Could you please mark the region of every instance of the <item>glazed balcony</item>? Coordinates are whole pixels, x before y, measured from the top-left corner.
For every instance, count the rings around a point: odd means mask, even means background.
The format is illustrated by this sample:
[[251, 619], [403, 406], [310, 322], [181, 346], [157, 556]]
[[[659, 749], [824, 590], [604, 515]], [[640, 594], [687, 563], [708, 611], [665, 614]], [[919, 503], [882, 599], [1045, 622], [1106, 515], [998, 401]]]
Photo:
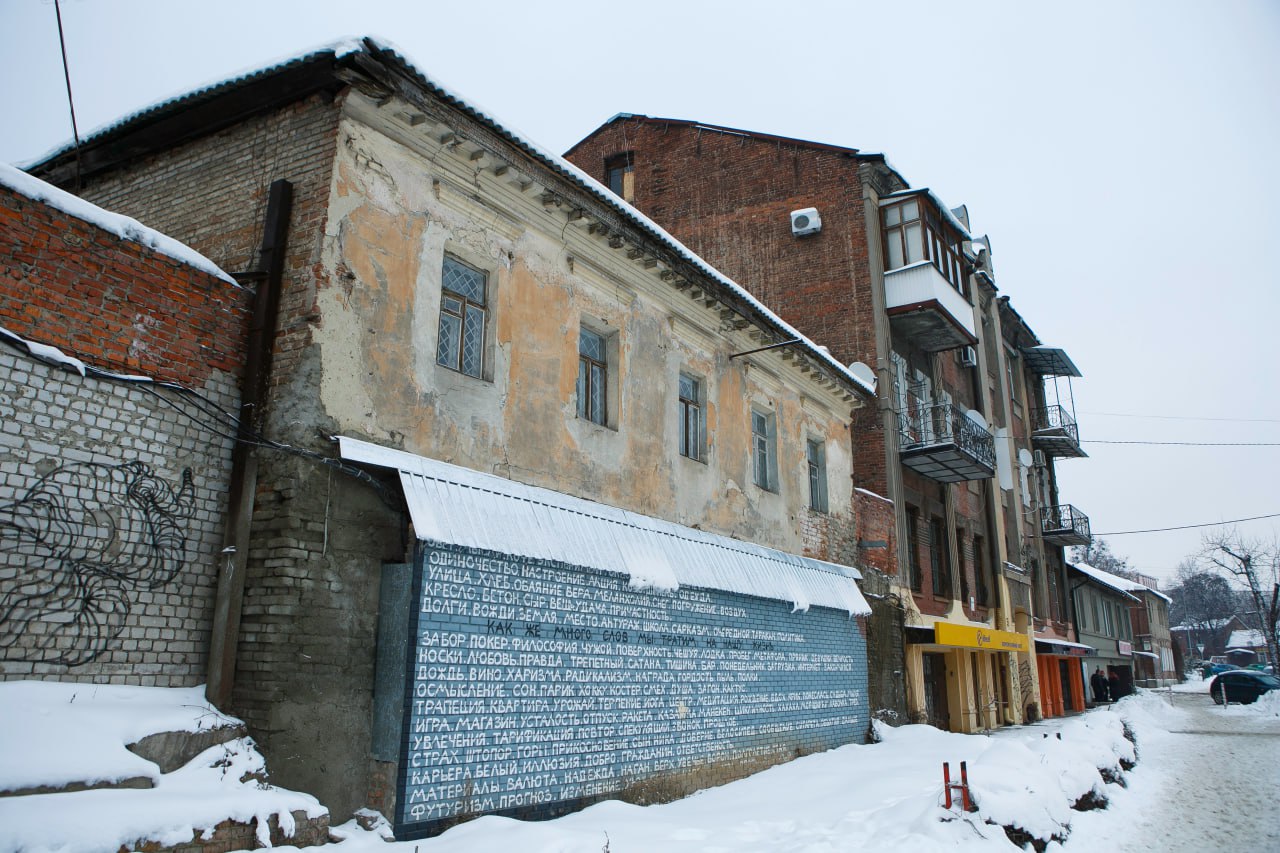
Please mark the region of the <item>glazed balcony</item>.
[[893, 329], [924, 351], [941, 351], [975, 344], [977, 340], [972, 307], [964, 295], [928, 260], [885, 272], [884, 277], [888, 315]]
[[904, 411], [898, 412], [901, 463], [934, 481], [948, 483], [984, 479], [994, 475], [996, 462], [993, 435], [969, 417], [959, 408], [949, 403], [926, 403], [916, 400]]
[[1042, 537], [1047, 544], [1059, 546], [1078, 546], [1088, 545], [1091, 541], [1089, 518], [1072, 505], [1060, 505], [1043, 508], [1041, 519]]
[[1078, 458], [1087, 456], [1080, 444], [1077, 425], [1069, 410], [1059, 405], [1051, 405], [1034, 410], [1032, 439], [1034, 446], [1050, 456], [1068, 458]]

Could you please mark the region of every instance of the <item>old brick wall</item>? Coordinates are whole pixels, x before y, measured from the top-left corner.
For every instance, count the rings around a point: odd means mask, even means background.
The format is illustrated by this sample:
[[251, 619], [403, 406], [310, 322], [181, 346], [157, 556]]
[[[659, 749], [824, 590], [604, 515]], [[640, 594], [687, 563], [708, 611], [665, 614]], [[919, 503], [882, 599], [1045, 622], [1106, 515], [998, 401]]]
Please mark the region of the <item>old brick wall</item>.
[[[568, 159], [601, 181], [605, 159], [620, 152], [633, 152], [635, 184], [634, 205], [812, 339], [828, 347], [841, 362], [862, 361], [874, 367], [876, 355], [863, 189], [858, 170], [860, 161], [849, 154], [678, 124], [665, 124], [639, 119], [624, 119], [612, 123], [574, 149]], [[819, 233], [802, 237], [792, 235], [790, 211], [818, 207], [823, 227]]]
[[249, 294], [226, 281], [11, 190], [0, 188], [0, 326], [29, 341], [53, 346], [93, 368], [180, 386], [113, 380], [36, 360], [21, 346], [0, 345], [0, 679], [37, 678], [187, 687], [203, 682], [231, 447], [227, 423], [216, 412], [237, 409]]
[[[378, 577], [382, 559], [403, 559], [405, 520], [368, 487], [303, 455], [281, 450], [258, 450], [256, 492], [231, 711], [243, 718], [266, 756], [276, 784], [313, 793], [341, 820], [366, 804], [372, 781], [369, 772], [369, 710], [372, 697]], [[313, 334], [321, 319], [316, 303], [333, 173], [340, 104], [320, 94], [206, 136], [132, 161], [114, 171], [90, 178], [81, 195], [166, 231], [234, 273], [257, 266], [270, 184], [283, 178], [293, 185], [293, 204], [265, 427], [266, 437], [300, 450], [333, 456], [332, 445], [323, 435], [336, 429], [318, 410], [319, 358]], [[317, 761], [316, 737], [323, 737], [325, 761]]]

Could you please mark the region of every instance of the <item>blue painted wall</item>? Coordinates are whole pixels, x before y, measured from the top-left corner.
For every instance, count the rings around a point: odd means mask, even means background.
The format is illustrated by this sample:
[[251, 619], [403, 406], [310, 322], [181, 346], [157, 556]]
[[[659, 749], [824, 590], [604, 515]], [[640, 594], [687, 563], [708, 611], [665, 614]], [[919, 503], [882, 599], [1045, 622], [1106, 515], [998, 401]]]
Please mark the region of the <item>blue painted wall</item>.
[[704, 589], [682, 588], [674, 592], [630, 589], [627, 576], [431, 543], [422, 547], [415, 570], [412, 623], [415, 642], [410, 644], [396, 824], [397, 838], [419, 837], [440, 831], [463, 817], [496, 812], [529, 818], [550, 817], [610, 796], [637, 782], [691, 769], [802, 754], [862, 740], [869, 725], [865, 639], [856, 620], [843, 611], [815, 607], [794, 614], [790, 603]]

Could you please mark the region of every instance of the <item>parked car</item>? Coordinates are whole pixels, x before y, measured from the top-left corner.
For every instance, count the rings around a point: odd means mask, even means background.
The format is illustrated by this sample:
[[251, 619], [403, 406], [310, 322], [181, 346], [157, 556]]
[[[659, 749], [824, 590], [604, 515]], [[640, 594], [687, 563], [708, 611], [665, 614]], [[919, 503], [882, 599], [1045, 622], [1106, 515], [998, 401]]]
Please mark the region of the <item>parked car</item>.
[[1224, 662], [1211, 662], [1203, 663], [1201, 671], [1202, 677], [1206, 679], [1223, 672], [1235, 670], [1240, 668], [1232, 664]]
[[1273, 690], [1280, 690], [1280, 678], [1263, 672], [1238, 669], [1220, 673], [1210, 683], [1209, 692], [1215, 703], [1233, 702], [1245, 704], [1251, 703], [1267, 692]]

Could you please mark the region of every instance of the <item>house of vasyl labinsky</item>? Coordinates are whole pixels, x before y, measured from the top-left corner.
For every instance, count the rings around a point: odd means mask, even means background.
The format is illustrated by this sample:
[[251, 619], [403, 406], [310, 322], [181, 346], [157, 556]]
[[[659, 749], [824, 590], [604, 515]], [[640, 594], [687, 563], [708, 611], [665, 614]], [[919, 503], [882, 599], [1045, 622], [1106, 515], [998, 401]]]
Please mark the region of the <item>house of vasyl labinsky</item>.
[[870, 384], [599, 184], [430, 81], [397, 54], [368, 40], [321, 51], [148, 109], [33, 167], [32, 173], [178, 237], [238, 276], [257, 304], [247, 343], [246, 400], [225, 539], [192, 557], [219, 585], [207, 622], [209, 693], [247, 721], [280, 784], [313, 792], [340, 818], [367, 804], [390, 814], [401, 837], [429, 834], [471, 814], [546, 816], [610, 795], [645, 801], [678, 795], [808, 751], [863, 739], [869, 724], [865, 604], [859, 591], [851, 423], [876, 401]]
[[[927, 188], [912, 188], [881, 154], [688, 121], [619, 114], [572, 148], [566, 155], [731, 276], [811, 338], [878, 381], [878, 401], [855, 412], [855, 476], [859, 557], [865, 588], [873, 592], [871, 690], [876, 713], [888, 719], [923, 721], [956, 731], [975, 731], [1066, 710], [1065, 703], [1049, 704], [1036, 651], [1065, 659], [1082, 651], [1066, 615], [1063, 546], [1088, 540], [1087, 518], [1057, 501], [1054, 459], [1082, 454], [1069, 409], [1046, 395], [1046, 378], [1079, 376], [1063, 351], [1042, 345], [996, 291], [989, 239], [971, 234], [965, 208], [950, 209]], [[1079, 699], [1080, 683], [1066, 668], [1069, 693]]]

